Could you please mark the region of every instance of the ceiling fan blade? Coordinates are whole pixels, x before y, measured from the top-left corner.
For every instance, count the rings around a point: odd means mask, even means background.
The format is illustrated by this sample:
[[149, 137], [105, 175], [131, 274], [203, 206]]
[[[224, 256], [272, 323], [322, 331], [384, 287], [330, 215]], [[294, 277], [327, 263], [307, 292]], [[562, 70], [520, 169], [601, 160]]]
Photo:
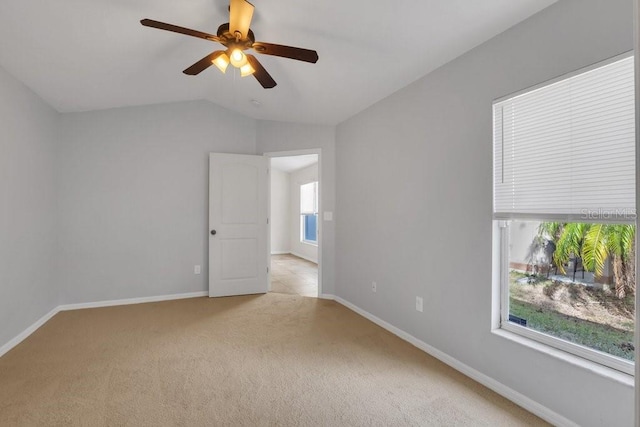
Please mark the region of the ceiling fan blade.
[[257, 59], [256, 57], [250, 54], [246, 54], [247, 59], [249, 63], [255, 71], [253, 74], [254, 76], [263, 87], [263, 88], [267, 89], [275, 87], [277, 84], [274, 80]]
[[139, 22], [144, 26], [160, 29], [173, 32], [191, 36], [216, 42], [220, 41], [218, 37], [214, 35], [178, 26], [149, 19], [144, 19]]
[[230, 0], [230, 12], [229, 29], [231, 34], [235, 34], [236, 31], [241, 33], [241, 38], [245, 40], [248, 36], [249, 29], [254, 11], [254, 6], [246, 0]]
[[200, 73], [212, 65], [214, 65], [212, 61], [216, 59], [220, 55], [225, 52], [220, 50], [212, 53], [203, 58], [182, 72], [188, 75], [196, 75]]
[[262, 54], [271, 55], [293, 59], [312, 63], [316, 63], [319, 58], [317, 52], [313, 50], [281, 45], [262, 42], [255, 42], [252, 47], [257, 52]]

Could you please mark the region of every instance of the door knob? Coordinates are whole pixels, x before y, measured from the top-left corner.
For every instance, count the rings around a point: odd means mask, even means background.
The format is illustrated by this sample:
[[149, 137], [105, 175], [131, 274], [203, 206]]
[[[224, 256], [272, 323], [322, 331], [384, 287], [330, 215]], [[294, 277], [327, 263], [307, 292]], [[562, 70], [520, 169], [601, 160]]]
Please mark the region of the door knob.
[[211, 230], [211, 235], [215, 235], [217, 233], [216, 230]]

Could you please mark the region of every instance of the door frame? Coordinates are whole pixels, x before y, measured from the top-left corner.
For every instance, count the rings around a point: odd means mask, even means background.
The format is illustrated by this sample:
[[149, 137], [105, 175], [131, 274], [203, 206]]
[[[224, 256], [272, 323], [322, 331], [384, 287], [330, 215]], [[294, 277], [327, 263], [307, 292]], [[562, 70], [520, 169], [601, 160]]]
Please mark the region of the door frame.
[[[317, 298], [321, 298], [322, 292], [322, 258], [323, 236], [323, 218], [324, 214], [322, 209], [323, 205], [322, 200], [322, 196], [324, 191], [323, 187], [322, 168], [322, 150], [319, 148], [306, 149], [286, 151], [268, 152], [263, 153], [264, 157], [269, 157], [269, 183], [267, 191], [267, 201], [270, 213], [271, 199], [271, 158], [280, 157], [287, 157], [314, 154], [318, 154], [318, 185], [319, 189], [318, 200], [318, 279], [318, 291]], [[271, 253], [271, 219], [269, 213], [269, 221], [267, 235], [267, 248], [268, 264], [270, 267]], [[271, 267], [268, 273], [268, 288], [271, 292]]]

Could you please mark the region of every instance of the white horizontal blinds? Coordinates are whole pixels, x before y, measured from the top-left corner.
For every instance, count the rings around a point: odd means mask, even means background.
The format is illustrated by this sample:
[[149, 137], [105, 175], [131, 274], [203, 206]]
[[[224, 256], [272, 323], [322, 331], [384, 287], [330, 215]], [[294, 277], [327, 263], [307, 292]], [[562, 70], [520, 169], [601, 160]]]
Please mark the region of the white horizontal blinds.
[[307, 184], [301, 185], [301, 214], [313, 214], [317, 212], [316, 189], [317, 182], [312, 182]]
[[494, 217], [507, 219], [519, 216], [559, 215], [576, 219], [592, 219], [629, 220], [635, 211], [635, 110], [633, 58], [626, 58], [494, 104]]
[[[504, 106], [494, 106], [494, 127], [493, 125], [494, 132], [493, 138], [494, 144], [494, 163], [493, 167], [494, 173], [494, 185], [495, 189], [499, 189], [498, 185], [504, 184], [504, 174], [503, 164], [504, 160], [503, 153], [503, 146], [504, 142], [503, 135], [503, 128], [502, 124]], [[501, 185], [501, 190], [505, 187]]]

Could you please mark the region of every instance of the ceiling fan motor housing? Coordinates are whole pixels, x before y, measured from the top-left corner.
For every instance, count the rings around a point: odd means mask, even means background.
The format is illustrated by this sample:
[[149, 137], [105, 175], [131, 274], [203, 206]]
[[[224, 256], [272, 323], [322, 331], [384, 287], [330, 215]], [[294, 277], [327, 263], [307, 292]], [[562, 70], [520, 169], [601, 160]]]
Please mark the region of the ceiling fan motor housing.
[[229, 28], [229, 23], [224, 23], [218, 27], [217, 34], [220, 43], [230, 48], [232, 47], [241, 49], [242, 50], [250, 49], [255, 41], [255, 37], [253, 31], [249, 28], [247, 38], [238, 40], [235, 35], [230, 33]]

